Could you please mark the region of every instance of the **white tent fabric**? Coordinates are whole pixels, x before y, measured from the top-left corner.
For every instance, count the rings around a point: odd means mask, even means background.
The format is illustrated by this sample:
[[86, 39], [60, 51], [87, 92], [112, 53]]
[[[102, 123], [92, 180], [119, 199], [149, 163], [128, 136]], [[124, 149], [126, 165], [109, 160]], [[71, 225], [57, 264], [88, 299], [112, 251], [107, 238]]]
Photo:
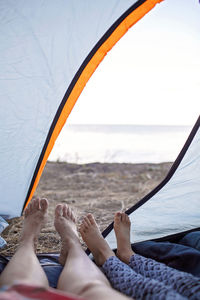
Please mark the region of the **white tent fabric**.
[[0, 136], [1, 140], [0, 147], [0, 211], [1, 215], [19, 216], [21, 212], [33, 175], [50, 128], [58, 108], [71, 82], [85, 59], [93, 48], [111, 26], [129, 7], [137, 2], [136, 0], [102, 0], [98, 1], [88, 0], [78, 0], [74, 1], [54, 0], [45, 1], [37, 0], [1, 0], [0, 5], [0, 120]]
[[[175, 172], [169, 181], [152, 197], [145, 203], [139, 207], [129, 215], [131, 220], [131, 242], [133, 243], [160, 238], [167, 236], [194, 229], [200, 227], [200, 153], [199, 149], [200, 145], [200, 130], [199, 128], [190, 146], [184, 156]], [[114, 234], [112, 230], [107, 236], [106, 239], [111, 247], [116, 248], [116, 243]]]

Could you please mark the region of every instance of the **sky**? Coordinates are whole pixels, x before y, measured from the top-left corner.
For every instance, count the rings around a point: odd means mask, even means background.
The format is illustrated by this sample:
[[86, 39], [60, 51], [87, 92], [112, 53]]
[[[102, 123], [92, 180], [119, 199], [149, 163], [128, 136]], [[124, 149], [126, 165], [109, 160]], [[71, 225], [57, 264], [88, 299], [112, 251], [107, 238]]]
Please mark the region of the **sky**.
[[68, 124], [133, 124], [180, 125], [193, 125], [198, 117], [200, 110], [200, 5], [198, 0], [165, 0], [159, 4], [128, 31], [106, 56], [86, 85], [75, 106], [68, 119]]

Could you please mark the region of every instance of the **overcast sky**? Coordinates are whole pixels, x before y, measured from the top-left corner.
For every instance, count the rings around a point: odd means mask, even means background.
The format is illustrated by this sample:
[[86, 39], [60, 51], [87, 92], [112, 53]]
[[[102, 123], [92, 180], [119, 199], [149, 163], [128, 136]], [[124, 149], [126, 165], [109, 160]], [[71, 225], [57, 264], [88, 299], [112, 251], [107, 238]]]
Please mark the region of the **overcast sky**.
[[195, 123], [200, 111], [200, 5], [198, 0], [165, 0], [159, 4], [141, 20], [129, 30], [127, 34], [118, 42], [108, 54], [92, 76], [77, 102], [68, 120], [68, 123], [79, 124], [130, 124], [191, 125]]

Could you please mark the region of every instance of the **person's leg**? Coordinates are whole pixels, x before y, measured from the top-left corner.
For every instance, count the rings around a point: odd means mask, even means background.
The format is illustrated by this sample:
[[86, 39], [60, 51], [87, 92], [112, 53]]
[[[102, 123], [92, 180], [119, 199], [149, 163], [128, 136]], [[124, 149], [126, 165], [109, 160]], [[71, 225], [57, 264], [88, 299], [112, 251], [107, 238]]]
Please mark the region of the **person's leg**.
[[143, 276], [160, 281], [166, 285], [170, 286], [176, 291], [182, 295], [190, 299], [200, 299], [200, 279], [193, 276], [193, 275], [183, 272], [177, 270], [169, 267], [162, 263], [156, 261], [152, 259], [144, 257], [134, 253], [131, 248], [130, 237], [130, 221], [128, 216], [124, 213], [119, 212], [115, 214], [114, 223], [114, 228], [116, 236], [117, 242], [117, 255], [120, 259], [131, 267], [135, 272], [140, 274]]
[[85, 217], [82, 223], [80, 231], [83, 239], [92, 253], [97, 264], [102, 267], [105, 274], [114, 288], [127, 295], [137, 299], [184, 299], [169, 287], [165, 285], [158, 281], [146, 278], [132, 270], [128, 265], [124, 263], [116, 257], [105, 240], [104, 240], [94, 219], [93, 215], [89, 215]]
[[117, 252], [116, 254], [119, 259], [125, 263], [128, 264], [131, 256], [135, 254], [134, 253], [131, 247], [130, 238], [130, 229], [131, 223], [129, 218], [127, 214], [119, 212], [117, 212], [114, 217], [114, 229], [116, 237], [117, 243]]
[[34, 244], [46, 219], [47, 213], [48, 203], [46, 199], [36, 199], [32, 200], [25, 212], [24, 226], [22, 231], [20, 244], [16, 252], [1, 274], [0, 279], [0, 286], [7, 285], [11, 285], [17, 283], [24, 283], [43, 286], [48, 287], [48, 281], [46, 276], [36, 256]]
[[[76, 228], [75, 219], [74, 215], [71, 209], [65, 205], [57, 205], [55, 212], [55, 227], [61, 237], [62, 242], [62, 246], [60, 258], [60, 263], [64, 265], [64, 267], [59, 279], [57, 287], [60, 290], [72, 293], [76, 295], [81, 296], [86, 299], [90, 300], [114, 299], [119, 300], [128, 299], [125, 296], [112, 289], [108, 281], [103, 273], [99, 269], [90, 259], [83, 250], [81, 246]], [[105, 248], [105, 259], [115, 254], [108, 248], [107, 252]]]

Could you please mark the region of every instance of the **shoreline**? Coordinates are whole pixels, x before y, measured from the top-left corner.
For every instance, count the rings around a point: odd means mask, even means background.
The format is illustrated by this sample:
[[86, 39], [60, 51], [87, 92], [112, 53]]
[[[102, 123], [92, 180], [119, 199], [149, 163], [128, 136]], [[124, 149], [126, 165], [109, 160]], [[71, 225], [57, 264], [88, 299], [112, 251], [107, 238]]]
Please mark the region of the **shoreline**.
[[[60, 248], [60, 242], [59, 237], [55, 231], [53, 224], [55, 206], [59, 203], [65, 203], [71, 206], [75, 210], [79, 223], [82, 216], [89, 213], [93, 213], [102, 232], [113, 220], [114, 213], [119, 210], [126, 210], [131, 207], [157, 186], [166, 176], [172, 165], [170, 162], [162, 163], [140, 163], [136, 164], [126, 163], [103, 163], [75, 164], [60, 162], [50, 162], [48, 161], [43, 172], [41, 179], [34, 195], [35, 197], [46, 198], [49, 200], [49, 215], [47, 224], [40, 234], [37, 250], [38, 253], [53, 252], [59, 252]], [[0, 252], [3, 255], [12, 255], [16, 250], [20, 236], [20, 232], [23, 221], [23, 217], [15, 218], [8, 221], [9, 225], [2, 234], [8, 245]]]

